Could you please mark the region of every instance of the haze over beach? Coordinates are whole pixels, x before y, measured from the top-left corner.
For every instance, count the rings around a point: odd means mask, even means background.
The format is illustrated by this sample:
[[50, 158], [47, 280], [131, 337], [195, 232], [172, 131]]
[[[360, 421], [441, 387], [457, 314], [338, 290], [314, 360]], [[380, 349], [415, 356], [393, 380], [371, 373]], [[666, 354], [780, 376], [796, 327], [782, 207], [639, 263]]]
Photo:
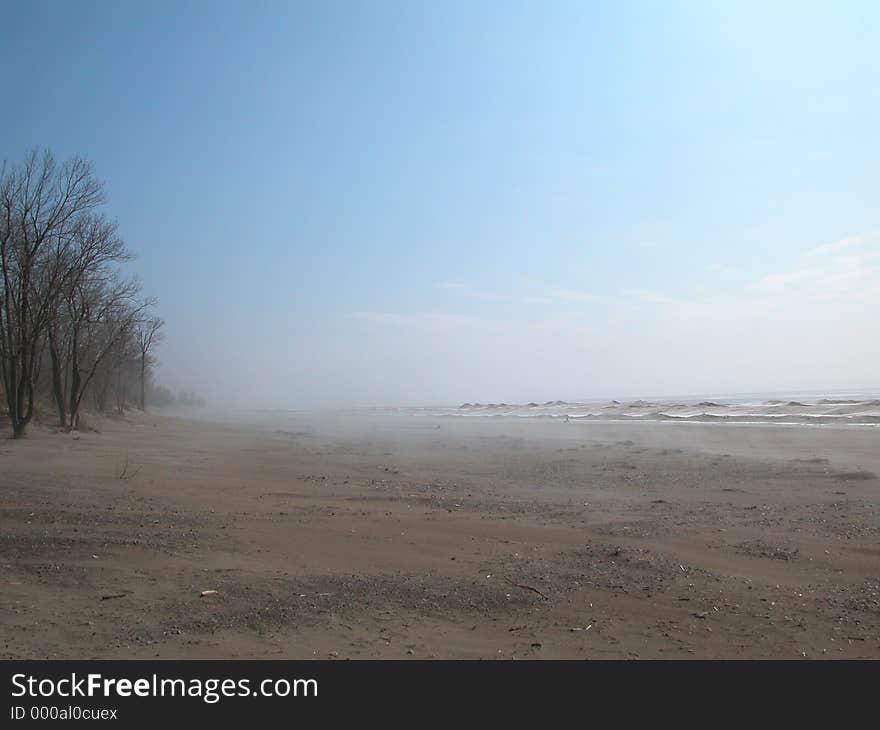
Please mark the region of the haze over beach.
[[0, 654], [5, 658], [880, 658], [880, 270], [879, 5], [874, 2], [449, 2], [349, 2], [3, 3], [0, 43], [9, 108], [0, 121], [0, 376]]

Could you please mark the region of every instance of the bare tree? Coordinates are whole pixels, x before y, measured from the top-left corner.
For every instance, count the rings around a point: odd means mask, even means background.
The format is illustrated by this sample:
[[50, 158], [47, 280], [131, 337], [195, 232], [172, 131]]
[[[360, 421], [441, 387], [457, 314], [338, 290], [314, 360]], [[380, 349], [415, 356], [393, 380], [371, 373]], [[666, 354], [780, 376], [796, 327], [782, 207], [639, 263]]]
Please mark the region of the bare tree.
[[28, 155], [21, 166], [8, 166], [5, 162], [0, 170], [0, 312], [0, 371], [14, 438], [21, 438], [33, 416], [35, 383], [47, 323], [54, 310], [58, 295], [69, 278], [73, 235], [83, 216], [103, 201], [102, 187], [93, 174], [90, 164], [76, 157], [59, 167], [51, 153], [35, 152]]
[[142, 298], [137, 280], [124, 278], [119, 266], [131, 258], [115, 224], [94, 209], [103, 202], [103, 191], [89, 164], [77, 157], [58, 167], [51, 153], [31, 152], [20, 166], [3, 164], [0, 174], [0, 375], [15, 439], [23, 436], [34, 414], [35, 389], [39, 388], [53, 397], [62, 428], [78, 428], [81, 402], [88, 391], [99, 410], [105, 409], [110, 393], [115, 392], [116, 408], [122, 413], [129, 402], [129, 396], [139, 390], [139, 407], [145, 408], [147, 384], [155, 346], [161, 341], [163, 321], [149, 313], [156, 301]]
[[68, 428], [78, 428], [80, 407], [84, 395], [103, 362], [123, 341], [132, 338], [137, 321], [152, 304], [151, 300], [136, 301], [141, 286], [135, 281], [120, 281], [109, 287], [104, 280], [82, 282], [75, 290], [70, 301], [70, 316], [74, 324], [70, 344], [70, 379], [68, 389]]
[[58, 411], [60, 426], [67, 428], [74, 426], [73, 418], [68, 424], [68, 409], [72, 404], [70, 394], [74, 392], [74, 400], [80, 384], [78, 360], [83, 329], [95, 325], [93, 319], [105, 315], [102, 305], [113, 306], [114, 299], [131, 295], [136, 287], [133, 283], [114, 291], [113, 284], [117, 278], [115, 266], [131, 258], [117, 232], [116, 224], [108, 221], [101, 215], [90, 214], [82, 217], [72, 234], [72, 242], [66, 253], [65, 265], [67, 273], [54, 301], [54, 306], [46, 327], [51, 364], [53, 397]]
[[145, 410], [146, 402], [146, 381], [147, 367], [154, 362], [151, 352], [154, 346], [158, 344], [164, 337], [162, 330], [165, 322], [160, 318], [154, 317], [138, 323], [136, 327], [135, 336], [140, 358], [140, 395], [139, 406], [141, 410]]

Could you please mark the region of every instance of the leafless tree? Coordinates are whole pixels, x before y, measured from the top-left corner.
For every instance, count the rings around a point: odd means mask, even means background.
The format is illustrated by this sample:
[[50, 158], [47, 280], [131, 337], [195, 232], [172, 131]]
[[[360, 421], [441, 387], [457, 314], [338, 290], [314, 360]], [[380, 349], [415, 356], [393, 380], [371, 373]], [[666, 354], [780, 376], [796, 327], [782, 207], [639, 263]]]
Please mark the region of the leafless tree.
[[22, 438], [34, 412], [35, 382], [47, 324], [54, 311], [58, 296], [68, 282], [72, 271], [70, 264], [76, 257], [71, 250], [74, 245], [74, 234], [87, 214], [103, 201], [103, 188], [95, 178], [90, 164], [76, 156], [59, 167], [51, 153], [34, 151], [19, 166], [4, 164], [0, 170], [0, 309], [0, 371], [14, 438]]
[[70, 379], [68, 389], [68, 428], [78, 428], [79, 410], [84, 394], [106, 358], [123, 343], [132, 341], [137, 321], [152, 304], [150, 300], [137, 301], [140, 285], [134, 281], [119, 281], [109, 286], [105, 280], [83, 282], [76, 288], [70, 302], [70, 318], [74, 322], [70, 344]]
[[151, 351], [163, 338], [164, 334], [162, 330], [164, 322], [161, 318], [153, 317], [136, 324], [135, 338], [139, 350], [140, 366], [140, 394], [139, 405], [142, 411], [146, 409], [146, 383], [147, 369], [154, 361]]
[[[53, 311], [46, 328], [52, 371], [52, 392], [62, 428], [75, 428], [78, 421], [76, 413], [85, 388], [123, 333], [107, 329], [105, 319], [126, 300], [132, 300], [139, 288], [135, 282], [118, 283], [117, 265], [131, 258], [117, 232], [116, 224], [99, 215], [87, 215], [82, 218], [72, 235], [72, 244], [67, 252], [67, 275], [55, 299]], [[90, 366], [91, 376], [84, 381], [82, 374], [82, 357], [95, 357]], [[110, 339], [103, 342], [96, 341], [101, 337]]]
[[[51, 153], [31, 152], [20, 166], [3, 164], [0, 174], [0, 375], [14, 437], [22, 437], [34, 414], [35, 391], [38, 387], [53, 398], [60, 424], [64, 429], [78, 428], [82, 402], [87, 392], [98, 409], [105, 410], [110, 394], [115, 393], [116, 409], [123, 413], [131, 395], [139, 390], [139, 407], [145, 408], [153, 351], [162, 338], [163, 321], [151, 313], [156, 301], [142, 298], [138, 281], [124, 276], [120, 267], [131, 258], [115, 224], [95, 209], [103, 202], [103, 191], [89, 164], [77, 157], [58, 167]], [[167, 393], [150, 382], [151, 392]]]

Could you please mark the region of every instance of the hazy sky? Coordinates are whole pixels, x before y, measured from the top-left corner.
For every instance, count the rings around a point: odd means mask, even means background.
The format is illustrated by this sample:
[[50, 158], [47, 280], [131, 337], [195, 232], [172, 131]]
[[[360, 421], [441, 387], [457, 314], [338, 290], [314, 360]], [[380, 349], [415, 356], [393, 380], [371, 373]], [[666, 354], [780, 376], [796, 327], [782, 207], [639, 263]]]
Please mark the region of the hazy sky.
[[880, 385], [880, 2], [473, 2], [4, 2], [0, 35], [4, 86], [0, 157], [16, 160], [35, 145], [92, 159], [109, 192], [108, 207], [138, 258], [134, 267], [168, 323], [159, 378], [174, 388], [195, 389], [213, 401], [281, 407], [482, 402]]

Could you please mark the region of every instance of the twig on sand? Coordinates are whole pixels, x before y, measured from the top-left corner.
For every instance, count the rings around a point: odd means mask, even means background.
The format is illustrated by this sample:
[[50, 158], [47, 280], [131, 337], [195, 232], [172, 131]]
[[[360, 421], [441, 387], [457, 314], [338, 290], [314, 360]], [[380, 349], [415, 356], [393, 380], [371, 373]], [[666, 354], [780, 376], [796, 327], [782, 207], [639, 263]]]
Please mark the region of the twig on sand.
[[545, 600], [550, 600], [549, 597], [542, 592], [538, 589], [532, 586], [524, 584], [520, 584], [515, 582], [509, 578], [505, 578], [505, 581], [511, 585], [518, 588], [531, 591], [539, 595]]
[[128, 454], [126, 454], [121, 471], [117, 464], [117, 473], [116, 478], [120, 480], [126, 480], [134, 478], [140, 472], [141, 468], [139, 465], [134, 471], [129, 472], [129, 463]]
[[128, 595], [124, 593], [121, 593], [117, 594], [102, 595], [100, 600], [106, 600], [125, 597]]

